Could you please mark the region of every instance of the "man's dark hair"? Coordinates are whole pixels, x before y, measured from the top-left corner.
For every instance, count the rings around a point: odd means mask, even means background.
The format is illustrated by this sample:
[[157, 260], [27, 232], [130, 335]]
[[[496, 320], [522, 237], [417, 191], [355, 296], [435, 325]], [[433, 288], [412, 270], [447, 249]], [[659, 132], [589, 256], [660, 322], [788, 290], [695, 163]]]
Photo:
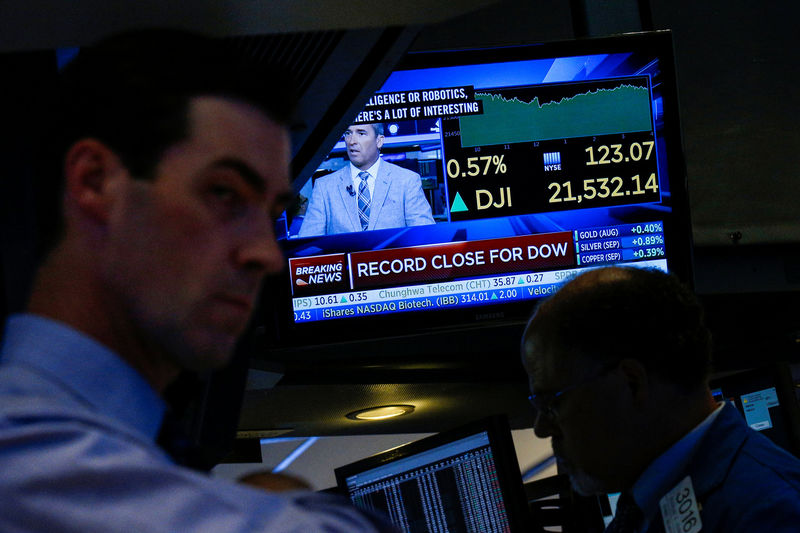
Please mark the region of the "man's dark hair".
[[711, 365], [711, 335], [704, 323], [703, 309], [692, 291], [672, 275], [653, 269], [611, 267], [589, 271], [567, 282], [557, 293], [540, 303], [525, 332], [523, 343], [532, 338], [551, 353], [562, 353], [596, 361], [601, 365], [608, 365], [627, 358], [638, 360], [650, 371], [676, 385], [692, 390], [706, 382]]
[[[188, 135], [188, 110], [190, 99], [200, 96], [227, 97], [254, 105], [277, 123], [288, 125], [295, 103], [283, 71], [275, 67], [258, 65], [234, 47], [235, 41], [218, 39], [176, 30], [140, 30], [111, 37], [92, 46], [83, 48], [59, 76], [57, 122], [54, 156], [62, 163], [65, 153], [73, 143], [82, 138], [97, 138], [114, 151], [135, 178], [150, 179], [164, 151]], [[56, 226], [46, 237], [45, 250], [49, 250], [61, 237], [60, 195], [63, 185], [63, 169], [59, 163], [58, 183], [50, 183], [48, 194], [58, 192]]]
[[372, 125], [375, 132], [376, 136], [383, 135], [385, 131], [383, 123], [373, 123]]

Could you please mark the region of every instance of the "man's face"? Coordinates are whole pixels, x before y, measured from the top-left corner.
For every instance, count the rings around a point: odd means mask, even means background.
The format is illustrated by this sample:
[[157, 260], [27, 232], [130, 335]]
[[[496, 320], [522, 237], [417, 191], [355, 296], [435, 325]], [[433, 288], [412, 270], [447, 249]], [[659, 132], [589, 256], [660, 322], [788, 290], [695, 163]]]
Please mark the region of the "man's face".
[[384, 139], [384, 135], [377, 135], [376, 131], [373, 125], [369, 124], [353, 125], [348, 127], [344, 134], [344, 141], [346, 145], [348, 156], [353, 165], [362, 170], [366, 170], [370, 167], [377, 161]]
[[114, 319], [122, 337], [146, 351], [163, 355], [179, 368], [202, 370], [217, 368], [228, 362], [236, 341], [248, 323], [264, 274], [278, 272], [283, 266], [283, 258], [274, 234], [274, 218], [282, 211], [289, 194], [288, 170], [289, 142], [286, 130], [249, 105], [217, 97], [199, 97], [192, 100], [189, 113], [190, 127], [188, 138], [167, 149], [157, 167], [153, 181], [134, 179], [125, 172], [108, 182], [118, 200], [110, 214], [103, 272], [119, 312]]
[[614, 372], [602, 373], [595, 363], [541, 346], [535, 337], [529, 337], [523, 347], [523, 362], [528, 374], [532, 394], [543, 395], [560, 391], [577, 384], [575, 388], [565, 392], [555, 400], [557, 415], [551, 418], [541, 413], [535, 413], [535, 434], [541, 438], [550, 437], [553, 450], [560, 472], [568, 474], [573, 487], [580, 494], [587, 495], [617, 491], [626, 470], [625, 441], [630, 432], [625, 422], [625, 413], [621, 411], [620, 398], [614, 386]]

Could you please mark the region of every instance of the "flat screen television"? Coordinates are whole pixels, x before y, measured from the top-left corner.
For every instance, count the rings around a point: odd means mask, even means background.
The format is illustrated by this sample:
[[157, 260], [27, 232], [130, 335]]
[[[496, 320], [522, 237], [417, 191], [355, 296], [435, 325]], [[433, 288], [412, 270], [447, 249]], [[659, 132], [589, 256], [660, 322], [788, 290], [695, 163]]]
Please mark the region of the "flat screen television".
[[[353, 125], [383, 124], [382, 160], [419, 175], [413, 195], [423, 195], [431, 216], [421, 225], [382, 228], [310, 235], [303, 231], [311, 205], [328, 201], [328, 217], [336, 210], [358, 222], [358, 186], [348, 177], [329, 189], [327, 200], [321, 199], [323, 180], [350, 165], [344, 137], [332, 149], [313, 176], [296, 177], [297, 200], [278, 222], [278, 232], [288, 263], [275, 308], [276, 347], [300, 346], [474, 327], [524, 322], [536, 301], [575, 273], [601, 265], [626, 264], [672, 271], [691, 284], [691, 237], [671, 33], [651, 32], [603, 38], [491, 49], [409, 53], [353, 121]], [[373, 191], [371, 216], [404, 206], [389, 184], [389, 193]]]
[[454, 533], [473, 531], [504, 533], [531, 531], [528, 510], [510, 430], [504, 417], [491, 417], [437, 434], [338, 468], [335, 472], [338, 487], [357, 507], [383, 513], [403, 532], [450, 531]]

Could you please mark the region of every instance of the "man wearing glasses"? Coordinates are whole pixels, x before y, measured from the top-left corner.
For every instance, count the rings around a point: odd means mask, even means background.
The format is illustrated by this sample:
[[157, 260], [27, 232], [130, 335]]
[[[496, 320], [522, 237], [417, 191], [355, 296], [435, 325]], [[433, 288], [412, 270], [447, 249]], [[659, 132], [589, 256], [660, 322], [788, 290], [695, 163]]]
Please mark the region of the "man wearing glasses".
[[711, 347], [710, 334], [703, 322], [703, 311], [693, 294], [673, 277], [655, 270], [616, 267], [592, 270], [573, 279], [537, 308], [522, 338], [523, 363], [529, 375], [535, 418], [534, 430], [540, 438], [551, 437], [560, 472], [567, 473], [574, 489], [582, 495], [622, 492], [616, 518], [607, 531], [654, 532], [723, 532], [796, 531], [800, 520], [800, 461], [751, 429], [732, 405], [716, 404], [708, 387]]

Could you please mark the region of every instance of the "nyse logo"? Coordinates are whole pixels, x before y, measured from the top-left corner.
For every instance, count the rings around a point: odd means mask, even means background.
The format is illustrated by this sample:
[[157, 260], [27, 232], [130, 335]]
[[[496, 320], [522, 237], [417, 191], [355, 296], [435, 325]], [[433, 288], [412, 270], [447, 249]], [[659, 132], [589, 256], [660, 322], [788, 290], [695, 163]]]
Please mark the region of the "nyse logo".
[[543, 154], [544, 170], [547, 171], [554, 171], [561, 170], [561, 156], [560, 152], [549, 152]]

